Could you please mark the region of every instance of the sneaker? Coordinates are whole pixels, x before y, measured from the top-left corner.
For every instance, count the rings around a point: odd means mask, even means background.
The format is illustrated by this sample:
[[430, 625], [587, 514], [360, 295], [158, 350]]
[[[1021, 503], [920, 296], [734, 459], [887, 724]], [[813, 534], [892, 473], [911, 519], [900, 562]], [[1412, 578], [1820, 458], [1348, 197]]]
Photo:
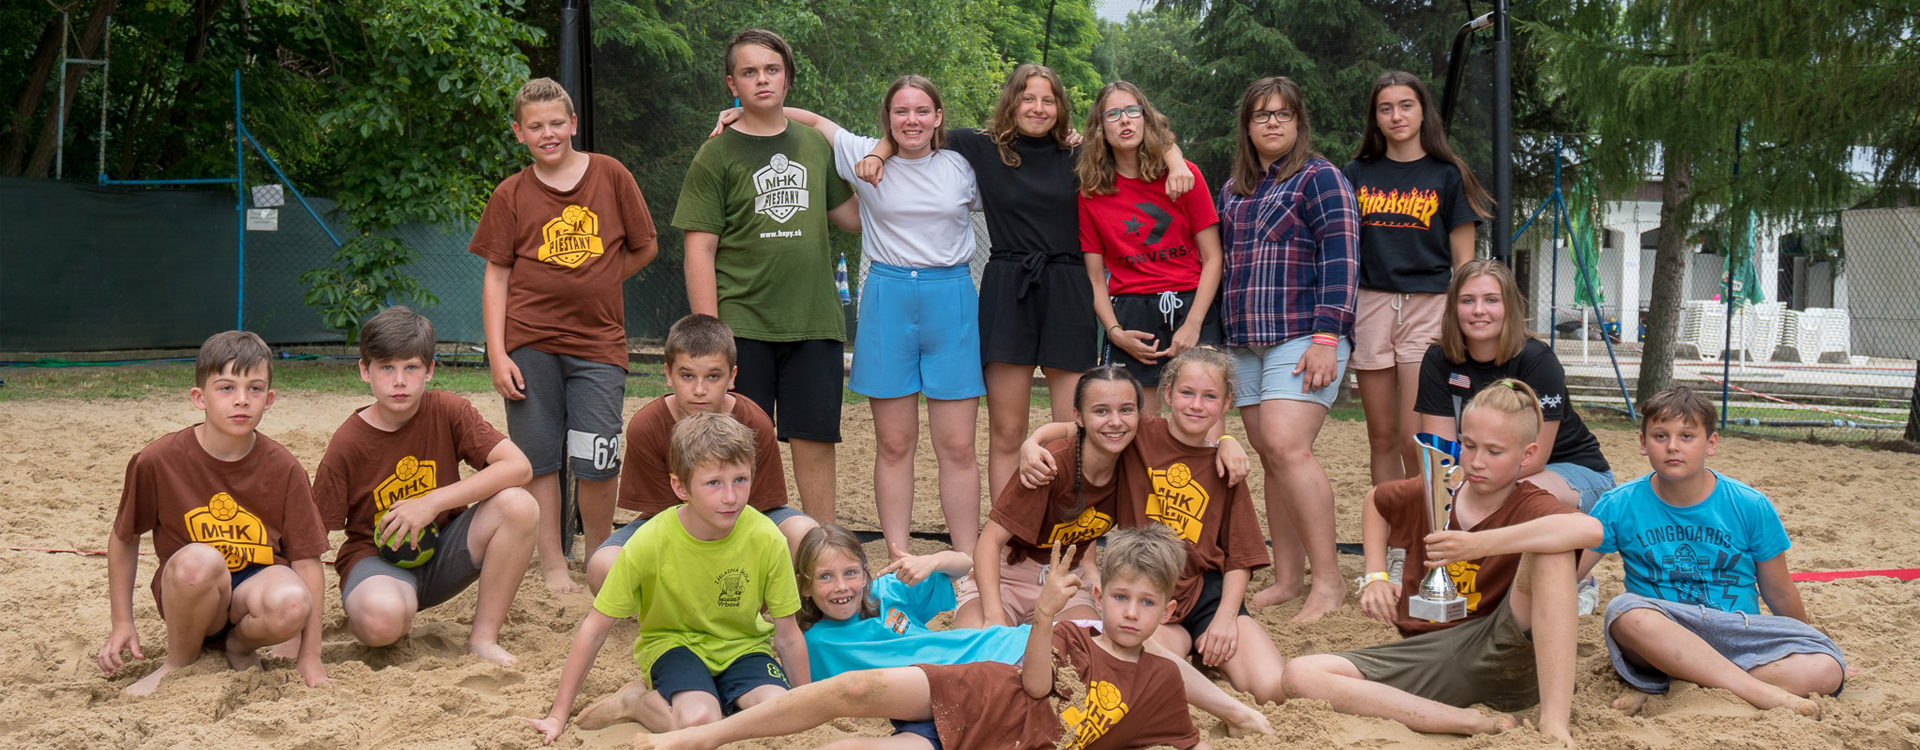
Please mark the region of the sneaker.
[[1388, 576], [1390, 584], [1397, 589], [1402, 586], [1402, 576], [1405, 562], [1406, 550], [1401, 548], [1390, 548], [1388, 555]]
[[1583, 616], [1593, 614], [1597, 609], [1600, 599], [1600, 593], [1598, 589], [1596, 580], [1593, 576], [1589, 576], [1579, 583], [1578, 592], [1578, 614]]

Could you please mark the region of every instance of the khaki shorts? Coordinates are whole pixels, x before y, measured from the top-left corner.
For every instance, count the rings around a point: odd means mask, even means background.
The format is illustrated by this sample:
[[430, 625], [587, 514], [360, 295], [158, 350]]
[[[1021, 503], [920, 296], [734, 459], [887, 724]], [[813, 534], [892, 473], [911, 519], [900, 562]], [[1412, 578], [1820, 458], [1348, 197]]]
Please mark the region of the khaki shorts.
[[1354, 346], [1350, 366], [1356, 370], [1376, 370], [1393, 368], [1396, 364], [1421, 362], [1429, 346], [1439, 340], [1446, 302], [1444, 294], [1417, 293], [1407, 294], [1359, 289], [1355, 327], [1352, 335]]
[[[1032, 559], [1013, 565], [1003, 563], [1000, 567], [1000, 592], [1003, 611], [1010, 624], [1016, 625], [1031, 622], [1038, 596], [1042, 590], [1042, 565]], [[974, 576], [968, 575], [955, 582], [956, 609], [980, 597]], [[1091, 586], [1083, 586], [1068, 602], [1063, 611], [1082, 606], [1097, 610]]]
[[1493, 613], [1450, 628], [1360, 650], [1336, 653], [1354, 664], [1367, 680], [1387, 685], [1430, 700], [1457, 707], [1485, 704], [1499, 711], [1516, 711], [1538, 704], [1538, 681], [1533, 643], [1510, 610], [1510, 599], [1504, 599]]

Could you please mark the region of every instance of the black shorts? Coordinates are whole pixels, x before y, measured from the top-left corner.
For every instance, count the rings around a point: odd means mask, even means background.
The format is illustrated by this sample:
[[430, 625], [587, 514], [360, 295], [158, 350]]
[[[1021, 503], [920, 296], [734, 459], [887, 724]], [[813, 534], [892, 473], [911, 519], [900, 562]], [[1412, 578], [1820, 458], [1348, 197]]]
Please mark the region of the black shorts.
[[[1170, 346], [1175, 330], [1188, 321], [1188, 312], [1193, 302], [1194, 290], [1180, 292], [1112, 295], [1110, 300], [1117, 323], [1122, 329], [1147, 332], [1155, 337], [1154, 348], [1164, 350]], [[1152, 387], [1159, 385], [1165, 359], [1145, 364], [1109, 342], [1103, 348], [1102, 363], [1122, 364], [1143, 386]], [[1202, 321], [1198, 344], [1220, 347], [1223, 341], [1216, 300]]]
[[895, 735], [909, 734], [921, 737], [930, 743], [932, 750], [944, 750], [944, 746], [938, 736], [934, 720], [918, 721], [909, 721], [891, 720]]
[[685, 646], [669, 649], [656, 659], [649, 672], [651, 686], [671, 705], [675, 694], [690, 691], [704, 692], [717, 697], [725, 715], [732, 715], [741, 709], [735, 704], [740, 697], [763, 685], [775, 685], [784, 689], [789, 686], [783, 671], [775, 660], [763, 653], [751, 653], [737, 659], [718, 674], [710, 673], [702, 659]]
[[793, 342], [772, 342], [736, 337], [737, 374], [734, 390], [765, 409], [774, 422], [779, 441], [798, 439], [829, 443], [841, 443], [842, 390], [845, 372], [844, 343], [828, 339], [816, 339]]
[[1071, 255], [1029, 260], [1033, 254], [995, 254], [984, 267], [979, 298], [979, 322], [983, 363], [1002, 363], [1083, 372], [1097, 364], [1099, 324], [1093, 312], [1092, 287], [1076, 247]]
[[[1180, 623], [1195, 640], [1210, 627], [1222, 602], [1223, 590], [1223, 575], [1218, 571], [1208, 571], [1203, 574], [1202, 589], [1194, 605]], [[1238, 608], [1237, 615], [1248, 615], [1248, 611], [1242, 602]]]
[[270, 565], [252, 564], [239, 571], [230, 573], [230, 601], [227, 614], [228, 620], [217, 632], [203, 638], [203, 648], [225, 652], [226, 640], [238, 623], [231, 620], [231, 597], [243, 583], [255, 575], [271, 567]]

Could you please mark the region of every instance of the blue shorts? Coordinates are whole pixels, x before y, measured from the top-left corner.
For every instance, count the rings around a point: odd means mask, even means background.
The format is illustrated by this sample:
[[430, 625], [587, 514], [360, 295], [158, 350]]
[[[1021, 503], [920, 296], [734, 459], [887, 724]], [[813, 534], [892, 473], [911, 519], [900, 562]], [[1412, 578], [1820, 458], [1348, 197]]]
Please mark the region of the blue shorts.
[[950, 400], [974, 398], [984, 395], [977, 296], [967, 264], [941, 268], [911, 268], [872, 262], [861, 289], [849, 389], [871, 398], [897, 398], [922, 393], [929, 399]]
[[945, 750], [943, 745], [938, 736], [934, 720], [918, 721], [909, 721], [891, 720], [895, 735], [908, 734], [920, 737], [927, 740], [931, 746], [932, 750]]
[[1341, 337], [1336, 348], [1336, 374], [1326, 386], [1311, 392], [1303, 392], [1304, 376], [1292, 374], [1300, 358], [1312, 344], [1311, 336], [1300, 336], [1276, 346], [1233, 347], [1232, 352], [1236, 362], [1234, 406], [1241, 407], [1256, 405], [1264, 401], [1283, 400], [1312, 402], [1330, 408], [1337, 397], [1346, 369], [1352, 346], [1349, 338]]
[[[1612, 599], [1605, 609], [1603, 635], [1613, 667], [1623, 680], [1639, 691], [1652, 694], [1666, 694], [1672, 678], [1651, 667], [1640, 667], [1626, 659], [1610, 630], [1618, 617], [1637, 609], [1652, 609], [1701, 638], [1720, 655], [1745, 672], [1798, 653], [1826, 654], [1838, 662], [1844, 674], [1846, 663], [1838, 647], [1828, 636], [1804, 622], [1783, 616], [1727, 612], [1696, 604], [1688, 604], [1624, 593]], [[1844, 688], [1844, 677], [1834, 696]]]
[[1584, 513], [1590, 513], [1602, 494], [1616, 486], [1615, 480], [1611, 471], [1601, 472], [1577, 464], [1565, 462], [1548, 463], [1544, 468], [1558, 475], [1574, 490], [1579, 494], [1579, 510]]
[[755, 652], [739, 657], [717, 674], [710, 672], [701, 658], [684, 645], [669, 650], [659, 656], [649, 670], [649, 683], [671, 705], [676, 695], [685, 692], [703, 692], [716, 696], [725, 716], [739, 712], [738, 698], [763, 685], [774, 685], [784, 689], [789, 687], [783, 671], [775, 660], [763, 653]]
[[[611, 547], [622, 547], [652, 516], [643, 516], [614, 529], [610, 536], [595, 550]], [[777, 526], [792, 517], [804, 515], [803, 512], [788, 504], [762, 512]]]

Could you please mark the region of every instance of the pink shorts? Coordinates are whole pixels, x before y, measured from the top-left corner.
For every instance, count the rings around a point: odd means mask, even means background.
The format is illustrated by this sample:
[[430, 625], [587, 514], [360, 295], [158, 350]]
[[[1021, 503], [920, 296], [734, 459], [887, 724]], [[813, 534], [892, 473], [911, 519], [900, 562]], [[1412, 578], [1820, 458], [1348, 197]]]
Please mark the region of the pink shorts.
[[1400, 364], [1421, 362], [1428, 348], [1439, 340], [1446, 302], [1444, 294], [1417, 293], [1406, 294], [1359, 289], [1350, 368], [1357, 370], [1373, 370], [1388, 369]]
[[[1030, 560], [1010, 565], [1003, 562], [1000, 568], [1000, 592], [1003, 611], [1009, 623], [1016, 625], [1030, 622], [1043, 584], [1041, 577], [1042, 567], [1038, 560]], [[955, 582], [956, 609], [980, 597], [973, 575], [968, 575]], [[1068, 602], [1063, 611], [1082, 606], [1098, 610], [1091, 586], [1083, 586]]]

